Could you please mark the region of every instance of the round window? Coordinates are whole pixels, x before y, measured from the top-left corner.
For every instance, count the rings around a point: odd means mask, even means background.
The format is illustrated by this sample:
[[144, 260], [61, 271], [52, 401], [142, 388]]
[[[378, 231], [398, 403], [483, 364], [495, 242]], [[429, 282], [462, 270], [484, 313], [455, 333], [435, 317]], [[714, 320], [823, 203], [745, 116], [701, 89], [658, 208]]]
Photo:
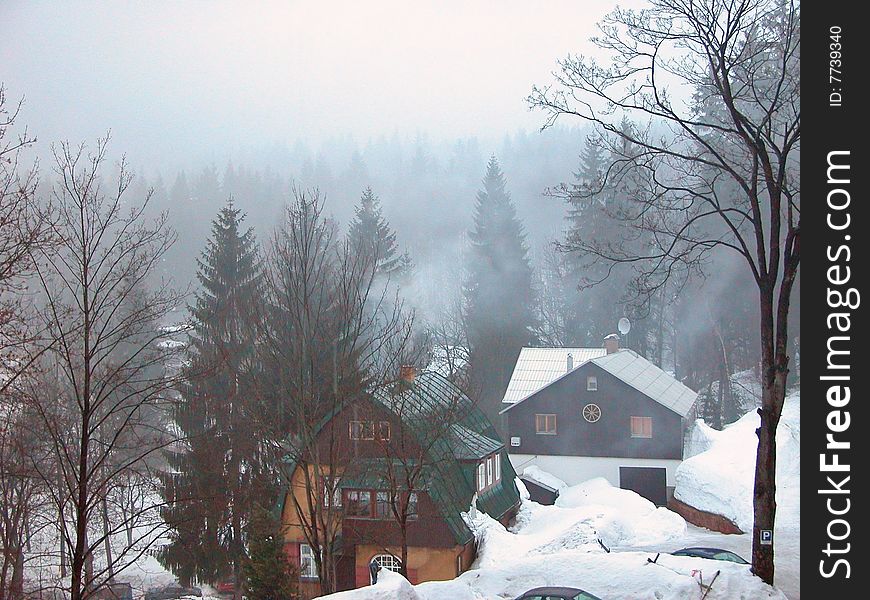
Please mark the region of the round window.
[[598, 421], [601, 417], [601, 410], [599, 406], [593, 403], [590, 403], [583, 407], [582, 412], [583, 417], [586, 421], [590, 423], [594, 423]]

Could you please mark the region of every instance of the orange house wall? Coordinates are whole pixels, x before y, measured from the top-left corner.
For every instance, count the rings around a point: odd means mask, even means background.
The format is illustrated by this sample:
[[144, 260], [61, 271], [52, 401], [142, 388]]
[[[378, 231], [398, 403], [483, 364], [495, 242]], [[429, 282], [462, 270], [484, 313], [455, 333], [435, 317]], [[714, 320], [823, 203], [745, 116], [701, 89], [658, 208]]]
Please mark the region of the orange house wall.
[[[440, 549], [420, 547], [408, 547], [408, 580], [413, 584], [429, 581], [448, 580], [456, 577], [457, 556], [461, 554], [465, 555], [467, 547], [457, 546], [449, 549]], [[379, 546], [367, 545], [357, 545], [356, 550], [355, 572], [356, 576], [356, 588], [370, 585], [369, 563], [375, 555], [387, 553], [401, 557], [401, 548], [384, 548]], [[463, 569], [467, 569], [470, 562], [466, 564], [463, 557]]]

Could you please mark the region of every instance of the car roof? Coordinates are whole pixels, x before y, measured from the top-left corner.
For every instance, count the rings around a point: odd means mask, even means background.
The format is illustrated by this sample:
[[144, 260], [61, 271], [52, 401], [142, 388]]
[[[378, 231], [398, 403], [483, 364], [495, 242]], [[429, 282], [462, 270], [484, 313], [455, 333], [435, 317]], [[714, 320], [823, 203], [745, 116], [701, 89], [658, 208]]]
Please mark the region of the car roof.
[[557, 587], [551, 586], [549, 587], [541, 587], [530, 589], [523, 593], [523, 595], [531, 594], [532, 593], [541, 595], [558, 594], [577, 594], [582, 592], [586, 593], [582, 589], [570, 587]]

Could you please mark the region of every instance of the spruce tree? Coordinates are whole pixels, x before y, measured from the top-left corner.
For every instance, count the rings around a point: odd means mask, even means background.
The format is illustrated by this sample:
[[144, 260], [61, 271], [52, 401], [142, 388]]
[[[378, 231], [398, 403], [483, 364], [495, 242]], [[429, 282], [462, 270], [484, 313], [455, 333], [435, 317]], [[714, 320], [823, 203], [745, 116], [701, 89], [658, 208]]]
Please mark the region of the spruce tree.
[[477, 194], [474, 216], [474, 226], [470, 234], [471, 242], [467, 265], [467, 277], [463, 287], [469, 349], [470, 379], [473, 392], [479, 395], [482, 408], [494, 421], [520, 349], [534, 341], [532, 333], [535, 329], [535, 296], [533, 288], [533, 279], [524, 232], [506, 187], [506, 180], [494, 155], [489, 161], [482, 189]]
[[249, 556], [244, 568], [246, 597], [250, 600], [299, 600], [298, 585], [298, 570], [285, 552], [279, 519], [262, 508], [257, 508], [251, 524], [251, 530], [248, 544]]
[[[564, 247], [576, 248], [592, 245], [605, 253], [629, 256], [632, 249], [644, 243], [643, 234], [627, 224], [627, 217], [637, 210], [635, 196], [642, 193], [641, 173], [629, 167], [619, 156], [633, 153], [631, 148], [623, 147], [607, 153], [602, 138], [588, 138], [580, 159], [580, 170], [575, 174], [576, 182], [568, 200], [568, 227]], [[572, 290], [565, 305], [568, 311], [566, 316], [567, 342], [571, 345], [597, 347], [601, 345], [605, 336], [615, 332], [620, 317], [629, 317], [632, 323], [629, 345], [641, 354], [647, 354], [649, 304], [635, 304], [637, 283], [630, 264], [618, 264], [602, 260], [597, 253], [574, 250], [566, 255], [566, 269]]]
[[379, 199], [373, 192], [371, 187], [367, 187], [362, 194], [359, 204], [355, 208], [355, 215], [350, 225], [348, 236], [352, 247], [360, 252], [366, 253], [375, 262], [378, 273], [395, 278], [399, 278], [409, 273], [412, 266], [410, 258], [407, 252], [399, 253], [395, 233], [382, 213]]
[[272, 492], [268, 469], [248, 408], [254, 396], [256, 320], [263, 287], [261, 265], [253, 230], [242, 231], [243, 216], [230, 200], [213, 222], [211, 235], [198, 263], [198, 278], [201, 286], [192, 309], [192, 330], [186, 381], [175, 407], [174, 421], [185, 445], [168, 453], [169, 473], [163, 477], [163, 492], [168, 505], [162, 515], [171, 529], [171, 542], [164, 550], [161, 561], [185, 583], [195, 581], [213, 583], [230, 575], [238, 577], [245, 555], [245, 532], [254, 503]]

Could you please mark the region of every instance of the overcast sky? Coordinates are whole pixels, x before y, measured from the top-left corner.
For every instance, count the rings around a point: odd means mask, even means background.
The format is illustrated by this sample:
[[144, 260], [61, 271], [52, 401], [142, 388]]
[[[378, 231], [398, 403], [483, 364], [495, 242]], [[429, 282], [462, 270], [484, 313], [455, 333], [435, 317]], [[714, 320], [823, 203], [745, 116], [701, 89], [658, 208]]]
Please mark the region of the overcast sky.
[[91, 140], [111, 127], [115, 146], [125, 149], [137, 163], [218, 158], [241, 147], [304, 139], [314, 147], [328, 137], [351, 134], [360, 143], [379, 135], [423, 133], [434, 139], [499, 136], [521, 129], [534, 132], [541, 124], [543, 115], [529, 112], [524, 100], [534, 83], [548, 83], [557, 58], [586, 50], [597, 21], [616, 4], [609, 1], [547, 0], [468, 1], [224, 2], [211, 1], [47, 2], [4, 0], [0, 3], [0, 76], [11, 98], [26, 97], [22, 119], [42, 141]]

